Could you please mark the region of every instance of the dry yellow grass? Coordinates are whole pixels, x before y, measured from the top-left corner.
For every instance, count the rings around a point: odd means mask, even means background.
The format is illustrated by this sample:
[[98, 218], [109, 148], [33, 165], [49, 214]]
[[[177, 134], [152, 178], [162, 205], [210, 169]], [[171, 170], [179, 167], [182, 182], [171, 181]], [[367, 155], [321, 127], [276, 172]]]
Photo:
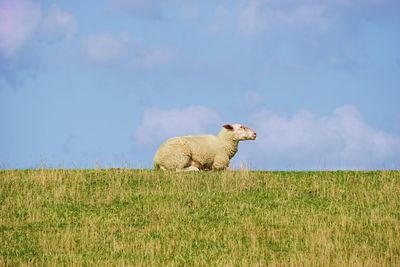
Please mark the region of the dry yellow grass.
[[241, 265], [302, 266], [400, 266], [400, 171], [350, 172], [256, 172], [244, 170], [240, 171], [181, 173], [140, 170], [115, 169], [111, 170], [46, 170], [0, 171], [0, 265], [12, 266], [17, 265], [119, 265], [195, 265], [234, 266]]

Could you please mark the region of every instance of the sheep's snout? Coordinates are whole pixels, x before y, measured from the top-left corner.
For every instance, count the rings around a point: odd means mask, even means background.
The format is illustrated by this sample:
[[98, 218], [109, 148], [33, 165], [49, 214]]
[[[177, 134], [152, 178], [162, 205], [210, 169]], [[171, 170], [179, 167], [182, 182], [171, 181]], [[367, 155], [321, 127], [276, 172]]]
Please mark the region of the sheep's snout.
[[255, 140], [257, 135], [256, 132], [253, 132], [252, 135], [253, 140]]

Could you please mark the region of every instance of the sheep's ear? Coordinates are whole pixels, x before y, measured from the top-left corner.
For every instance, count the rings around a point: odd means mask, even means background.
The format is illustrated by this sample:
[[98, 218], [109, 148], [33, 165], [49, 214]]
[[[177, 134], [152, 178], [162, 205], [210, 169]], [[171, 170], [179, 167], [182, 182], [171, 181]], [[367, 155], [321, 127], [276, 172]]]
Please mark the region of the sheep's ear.
[[232, 131], [234, 130], [233, 126], [229, 124], [227, 124], [223, 126], [225, 129]]

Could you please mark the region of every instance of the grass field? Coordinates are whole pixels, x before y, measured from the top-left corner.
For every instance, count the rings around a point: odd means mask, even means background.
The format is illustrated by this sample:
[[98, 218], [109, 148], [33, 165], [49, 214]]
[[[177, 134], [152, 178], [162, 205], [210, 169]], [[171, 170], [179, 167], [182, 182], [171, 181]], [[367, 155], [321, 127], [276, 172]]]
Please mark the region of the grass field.
[[344, 172], [268, 172], [238, 171], [182, 173], [139, 170], [113, 169], [107, 170], [42, 170], [0, 171], [0, 266], [31, 265], [171, 265], [240, 266], [244, 265], [339, 266], [400, 266], [400, 171]]

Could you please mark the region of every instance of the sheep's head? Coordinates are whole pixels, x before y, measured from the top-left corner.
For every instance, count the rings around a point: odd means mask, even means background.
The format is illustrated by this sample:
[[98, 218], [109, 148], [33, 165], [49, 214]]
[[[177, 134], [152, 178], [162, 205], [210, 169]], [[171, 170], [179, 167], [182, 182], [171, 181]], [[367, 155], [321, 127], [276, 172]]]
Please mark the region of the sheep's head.
[[227, 131], [233, 135], [234, 140], [238, 141], [247, 140], [255, 140], [256, 138], [256, 132], [255, 132], [251, 129], [241, 124], [227, 124], [223, 126]]

